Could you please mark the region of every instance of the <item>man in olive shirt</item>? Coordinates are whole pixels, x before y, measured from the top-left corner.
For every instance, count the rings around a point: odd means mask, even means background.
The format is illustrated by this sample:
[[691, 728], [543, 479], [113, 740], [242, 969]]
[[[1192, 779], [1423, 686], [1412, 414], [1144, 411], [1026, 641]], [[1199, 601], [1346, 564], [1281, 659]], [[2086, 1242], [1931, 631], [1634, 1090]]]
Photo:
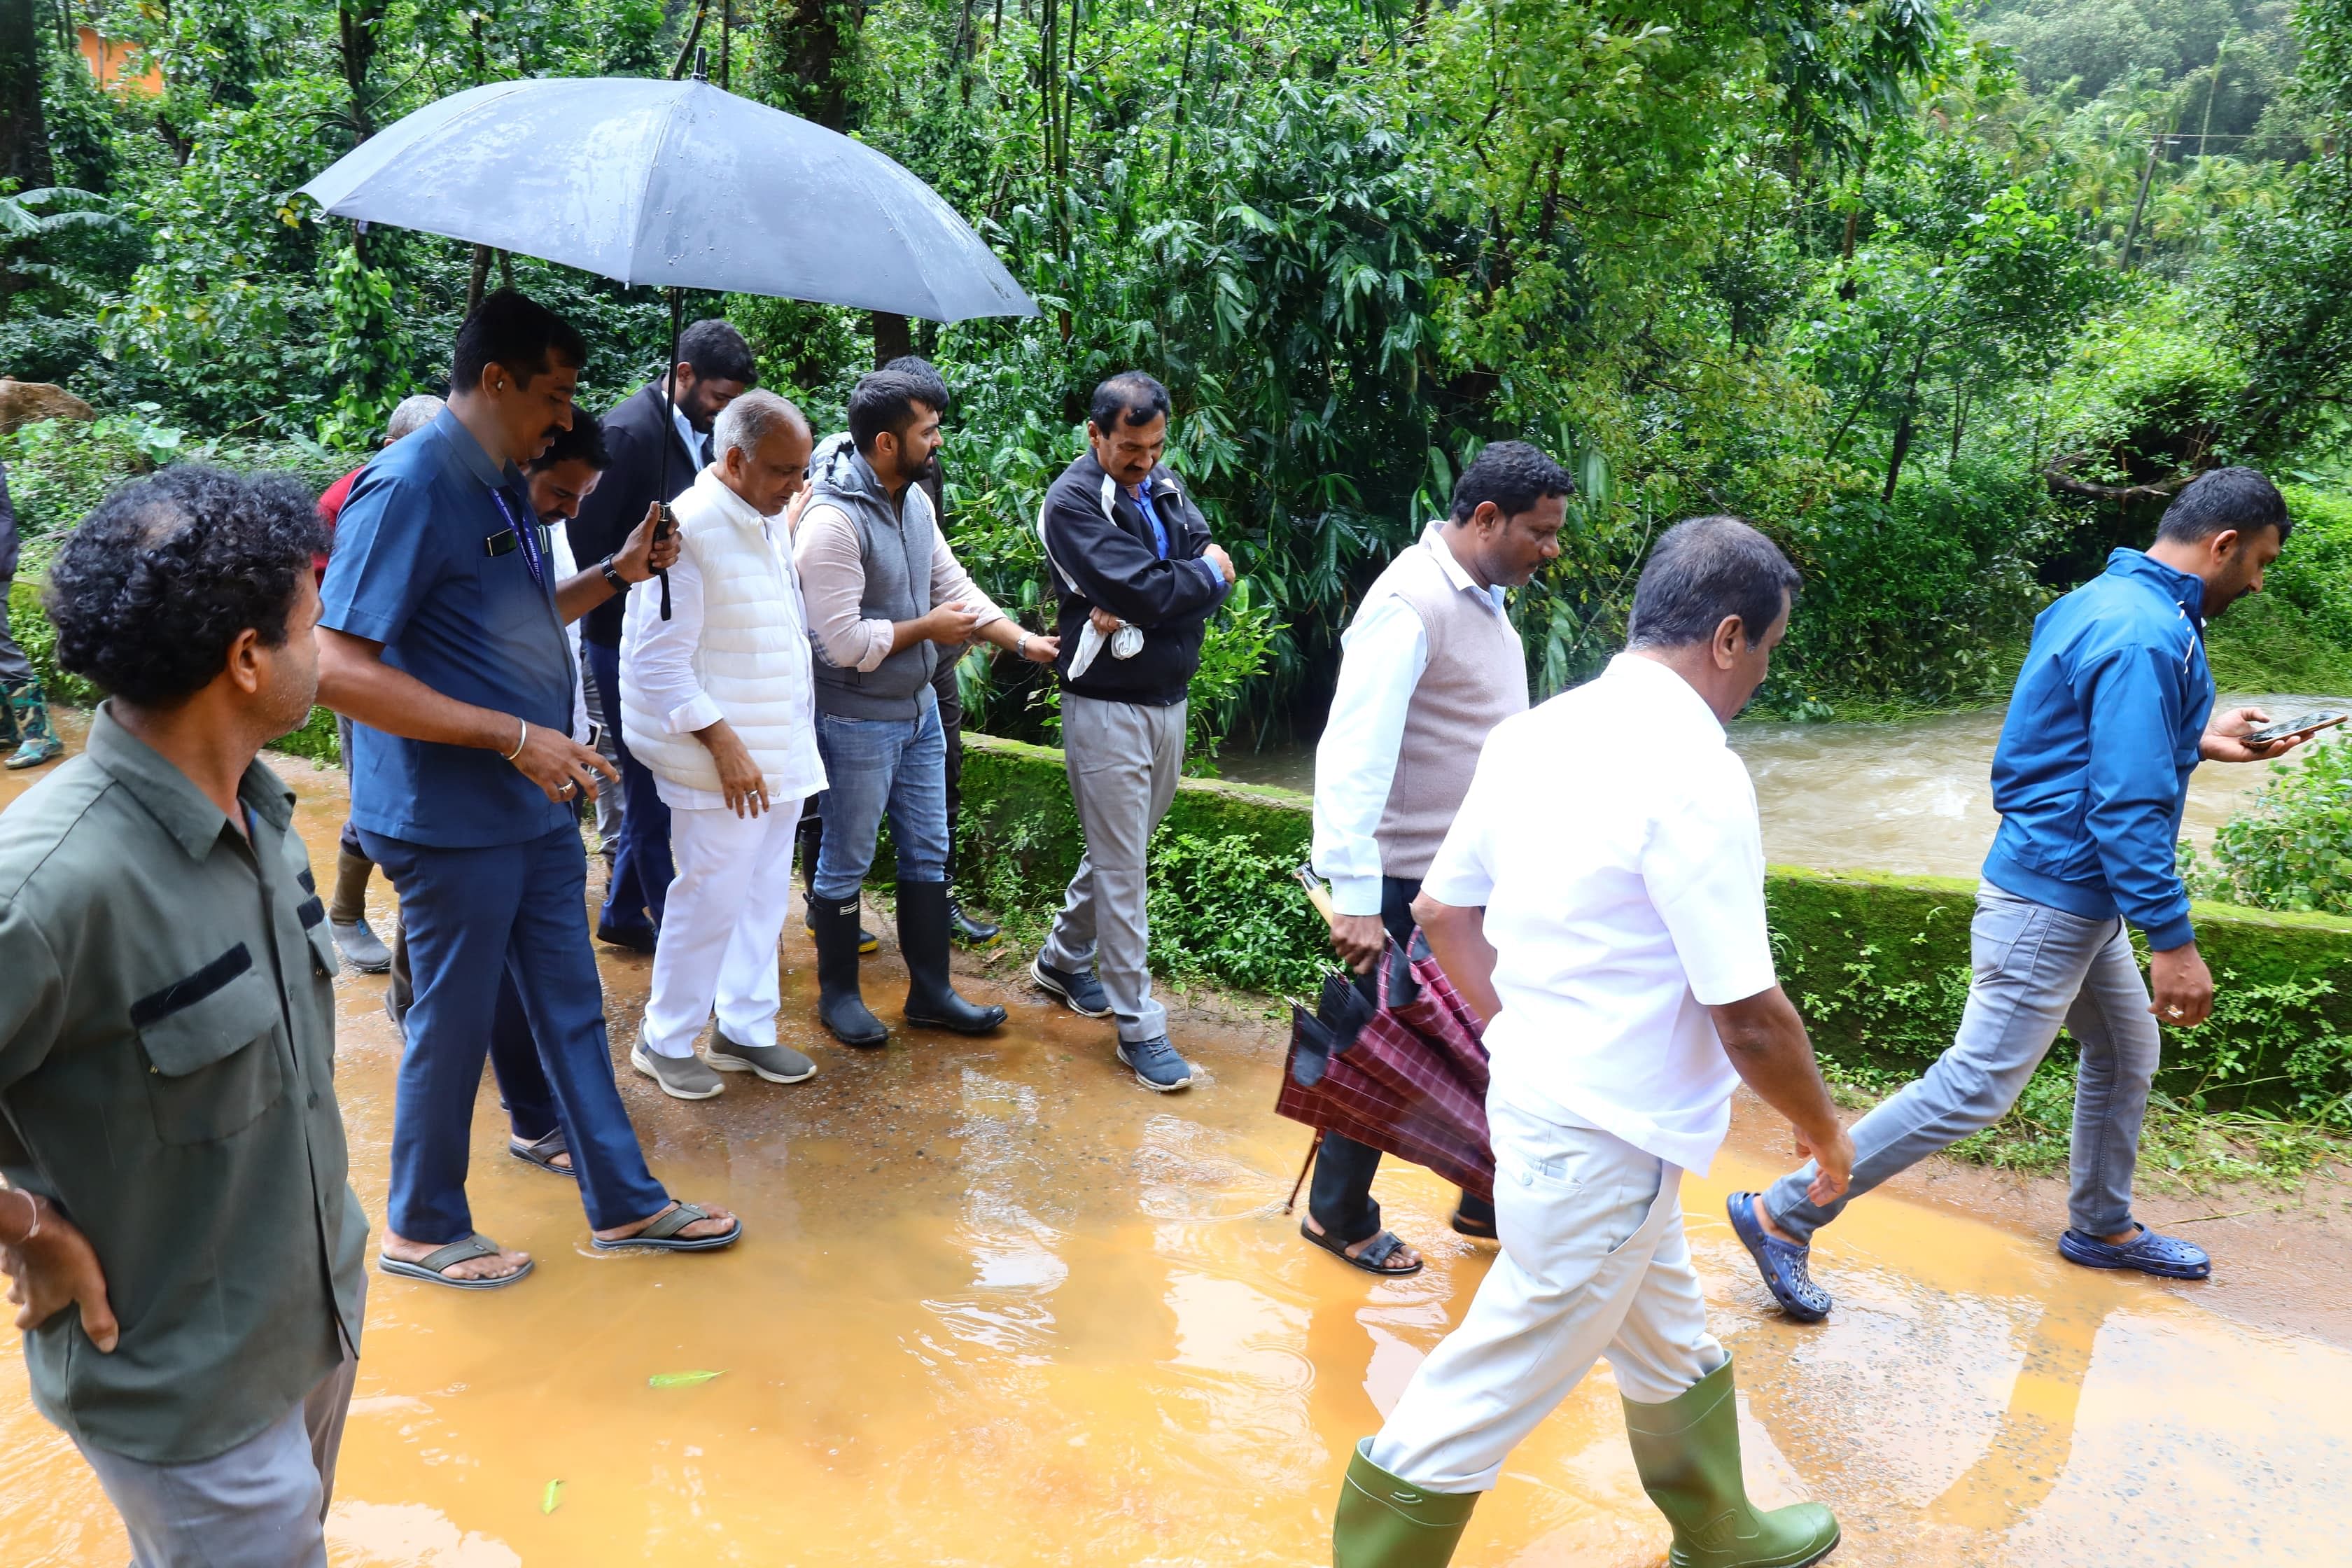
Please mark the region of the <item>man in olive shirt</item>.
[[171, 470], [113, 494], [69, 538], [47, 574], [59, 664], [112, 693], [95, 717], [85, 749], [0, 816], [0, 1260], [12, 1279], [35, 1405], [76, 1442], [121, 1515], [141, 1568], [228, 1563], [324, 1568], [322, 1525], [362, 1329], [365, 1218], [346, 1180], [347, 1147], [332, 1082], [335, 952], [292, 813], [295, 797], [256, 753], [308, 716], [316, 687], [314, 556], [328, 538], [299, 484], [190, 468]]

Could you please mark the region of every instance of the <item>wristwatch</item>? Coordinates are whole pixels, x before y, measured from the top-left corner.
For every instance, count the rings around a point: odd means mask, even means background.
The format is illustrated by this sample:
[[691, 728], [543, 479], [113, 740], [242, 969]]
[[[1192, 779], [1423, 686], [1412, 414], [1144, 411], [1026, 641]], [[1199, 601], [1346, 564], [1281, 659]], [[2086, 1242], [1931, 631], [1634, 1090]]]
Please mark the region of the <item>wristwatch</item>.
[[625, 594], [632, 584], [619, 574], [614, 564], [614, 555], [609, 554], [598, 563], [598, 568], [604, 578], [616, 593]]

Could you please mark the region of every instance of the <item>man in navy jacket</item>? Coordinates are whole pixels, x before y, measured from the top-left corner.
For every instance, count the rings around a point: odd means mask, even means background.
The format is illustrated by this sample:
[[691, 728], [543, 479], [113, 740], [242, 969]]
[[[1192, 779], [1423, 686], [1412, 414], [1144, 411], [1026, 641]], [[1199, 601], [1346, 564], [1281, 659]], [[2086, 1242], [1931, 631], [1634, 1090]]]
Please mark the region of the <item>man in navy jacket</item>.
[[[2210, 1013], [2214, 983], [2195, 945], [2189, 898], [2174, 865], [2188, 779], [2200, 760], [2246, 763], [2283, 755], [2303, 737], [2256, 746], [2242, 738], [2270, 720], [2252, 707], [2212, 717], [2215, 689], [2203, 647], [2204, 621], [2261, 586], [2293, 527], [2279, 492], [2255, 470], [2229, 467], [2200, 476], [2168, 507], [2150, 550], [2116, 549], [2104, 574], [2061, 599], [2039, 616], [1992, 763], [1993, 801], [2003, 819], [1983, 868], [1972, 928], [1973, 983], [1956, 1041], [1932, 1068], [1855, 1124], [1853, 1182], [1843, 1198], [1819, 1205], [1807, 1197], [1811, 1163], [1760, 1194], [1733, 1194], [1729, 1217], [1784, 1311], [1803, 1322], [1822, 1320], [1832, 1301], [1809, 1276], [1809, 1239], [1854, 1196], [2006, 1115], [2063, 1025], [2081, 1048], [2073, 1131], [2070, 1221], [2058, 1250], [2078, 1265], [2204, 1279], [2210, 1262], [2200, 1247], [2151, 1232], [2131, 1218], [2131, 1190], [2141, 1122], [2161, 1046], [2158, 1024], [2193, 1028]], [[2137, 968], [2128, 931], [2137, 926], [2148, 938], [2154, 1005]]]
[[1118, 1058], [1147, 1088], [1164, 1092], [1189, 1086], [1192, 1071], [1168, 1039], [1165, 1008], [1151, 996], [1148, 963], [1146, 858], [1150, 836], [1172, 801], [1183, 763], [1189, 682], [1198, 667], [1206, 623], [1230, 594], [1235, 569], [1177, 477], [1162, 464], [1170, 405], [1165, 389], [1150, 375], [1128, 371], [1098, 385], [1090, 409], [1089, 447], [1049, 489], [1039, 526], [1060, 596], [1058, 632], [1065, 755], [1087, 848], [1051, 932], [1030, 972], [1035, 983], [1086, 1016], [1116, 1016]]

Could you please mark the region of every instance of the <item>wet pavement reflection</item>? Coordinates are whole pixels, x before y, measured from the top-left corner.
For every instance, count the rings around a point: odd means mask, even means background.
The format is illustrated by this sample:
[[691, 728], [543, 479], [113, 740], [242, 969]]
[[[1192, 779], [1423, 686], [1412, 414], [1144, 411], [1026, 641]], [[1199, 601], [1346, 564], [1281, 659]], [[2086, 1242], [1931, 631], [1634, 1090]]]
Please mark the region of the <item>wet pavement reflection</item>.
[[[486, 1231], [538, 1257], [537, 1273], [512, 1290], [470, 1295], [372, 1275], [366, 1343], [330, 1531], [339, 1568], [502, 1568], [510, 1564], [1311, 1564], [1324, 1562], [1333, 1489], [1347, 1454], [1469, 1301], [1488, 1254], [1444, 1230], [1451, 1193], [1430, 1175], [1391, 1165], [1380, 1189], [1391, 1224], [1431, 1258], [1420, 1277], [1377, 1282], [1305, 1246], [1281, 1208], [1308, 1134], [1270, 1112], [1281, 1037], [1257, 1020], [1179, 1016], [1181, 1043], [1206, 1071], [1187, 1095], [1153, 1096], [1114, 1068], [1109, 1029], [1050, 1008], [1021, 984], [971, 984], [1013, 1012], [998, 1039], [898, 1030], [887, 1051], [856, 1055], [813, 1036], [813, 960], [795, 920], [785, 941], [786, 1036], [814, 1051], [823, 1071], [800, 1087], [731, 1080], [716, 1101], [671, 1102], [623, 1064], [619, 1081], [660, 1176], [744, 1215], [747, 1241], [711, 1257], [593, 1255], [572, 1185], [508, 1157], [494, 1097], [478, 1105], [472, 1202]], [[1820, 1496], [1845, 1520], [1840, 1563], [1901, 1564], [2257, 1563], [2342, 1561], [2352, 1501], [2340, 1481], [2352, 1433], [2352, 1355], [2336, 1336], [2250, 1326], [2201, 1304], [2198, 1289], [2073, 1269], [2033, 1234], [1896, 1194], [1860, 1205], [1817, 1248], [1843, 1307], [1825, 1328], [1801, 1329], [1773, 1317], [1721, 1215], [1722, 1195], [1778, 1169], [1762, 1117], [1749, 1116], [1711, 1175], [1685, 1186], [1715, 1329], [1740, 1359], [1750, 1478], [1761, 1501]], [[1605, 1365], [1524, 1446], [1476, 1515], [1457, 1561], [1469, 1568], [1570, 1563], [1626, 1568], [1662, 1561], [1666, 1532], [1636, 1486]], [[0, 1563], [118, 1563], [128, 1552], [89, 1472], [30, 1408], [14, 1338], [0, 1352]], [[340, 981], [341, 1094], [362, 1202], [380, 1227], [396, 1044], [373, 977]], [[341, 777], [286, 761], [316, 863], [331, 865]], [[649, 961], [604, 956], [617, 1055], [633, 1038]], [[869, 998], [893, 1021], [903, 977], [887, 955], [869, 962]]]

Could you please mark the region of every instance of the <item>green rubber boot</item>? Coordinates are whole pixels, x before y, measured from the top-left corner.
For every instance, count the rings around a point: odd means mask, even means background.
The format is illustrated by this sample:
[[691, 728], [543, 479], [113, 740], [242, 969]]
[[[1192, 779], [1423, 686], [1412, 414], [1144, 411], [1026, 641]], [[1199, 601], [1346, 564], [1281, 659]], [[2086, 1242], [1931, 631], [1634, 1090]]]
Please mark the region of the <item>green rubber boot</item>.
[[1366, 1455], [1370, 1439], [1364, 1439], [1351, 1458], [1333, 1521], [1333, 1568], [1445, 1568], [1476, 1504], [1478, 1493], [1436, 1493], [1414, 1487], [1373, 1464]]
[[1840, 1542], [1840, 1526], [1825, 1506], [1809, 1501], [1765, 1512], [1753, 1507], [1745, 1492], [1732, 1366], [1728, 1361], [1673, 1400], [1661, 1405], [1622, 1401], [1632, 1454], [1645, 1490], [1674, 1529], [1669, 1568], [1803, 1568], [1826, 1557]]
[[64, 749], [50, 722], [44, 693], [37, 678], [21, 683], [8, 695], [13, 720], [19, 737], [19, 745], [4, 764], [9, 770], [31, 768], [63, 755]]

